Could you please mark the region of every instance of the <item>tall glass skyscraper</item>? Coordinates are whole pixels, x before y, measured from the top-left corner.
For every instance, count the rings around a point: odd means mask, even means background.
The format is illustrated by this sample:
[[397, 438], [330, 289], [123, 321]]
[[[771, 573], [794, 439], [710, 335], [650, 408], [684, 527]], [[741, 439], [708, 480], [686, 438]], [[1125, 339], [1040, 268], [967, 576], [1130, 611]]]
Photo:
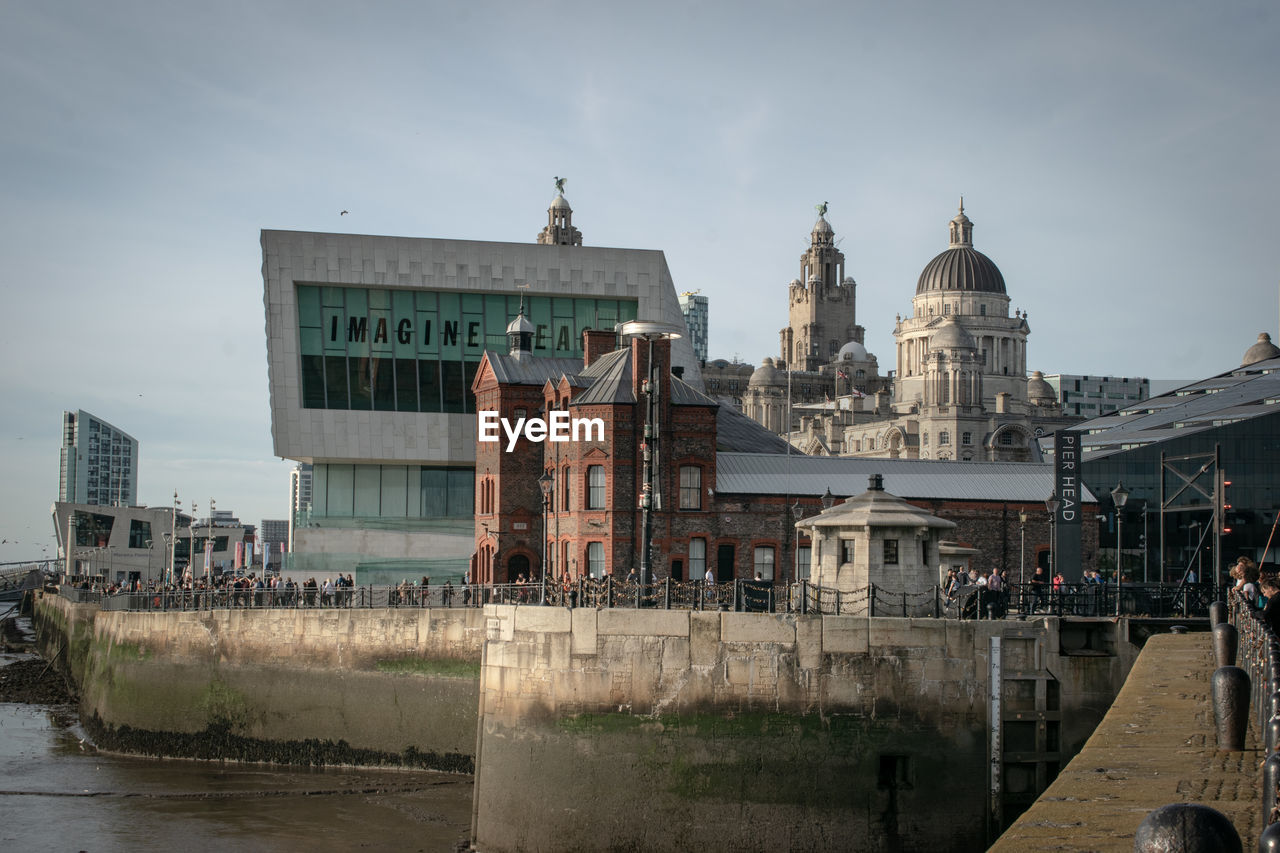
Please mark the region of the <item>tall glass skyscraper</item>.
[[137, 503], [138, 441], [131, 436], [110, 424], [82, 410], [64, 411], [58, 501], [70, 503], [112, 506], [131, 506]]

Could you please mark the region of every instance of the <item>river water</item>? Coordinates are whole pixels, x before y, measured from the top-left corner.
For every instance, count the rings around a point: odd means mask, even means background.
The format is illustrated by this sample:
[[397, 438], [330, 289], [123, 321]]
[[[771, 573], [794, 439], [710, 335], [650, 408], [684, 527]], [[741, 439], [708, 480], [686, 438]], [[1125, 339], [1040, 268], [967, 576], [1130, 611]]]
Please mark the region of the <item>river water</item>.
[[[162, 760], [103, 754], [86, 741], [71, 710], [28, 704], [0, 703], [0, 851], [183, 851], [347, 851], [352, 850], [453, 851], [470, 833], [472, 779], [467, 776], [429, 772], [350, 769], [317, 770], [182, 760]], [[0, 655], [0, 666], [29, 656]]]

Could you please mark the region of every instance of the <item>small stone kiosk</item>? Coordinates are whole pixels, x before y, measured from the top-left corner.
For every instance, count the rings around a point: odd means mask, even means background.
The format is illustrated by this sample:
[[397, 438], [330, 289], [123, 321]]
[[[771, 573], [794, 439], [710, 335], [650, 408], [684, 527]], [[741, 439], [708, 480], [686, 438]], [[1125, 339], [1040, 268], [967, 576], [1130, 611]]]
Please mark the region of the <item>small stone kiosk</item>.
[[934, 612], [933, 588], [937, 586], [941, 536], [955, 528], [954, 524], [885, 491], [881, 474], [870, 475], [868, 491], [796, 524], [797, 528], [806, 531], [812, 540], [812, 583], [841, 592], [841, 613], [866, 614], [870, 605], [866, 592], [872, 584], [881, 595], [893, 596], [899, 614], [904, 592], [909, 614]]

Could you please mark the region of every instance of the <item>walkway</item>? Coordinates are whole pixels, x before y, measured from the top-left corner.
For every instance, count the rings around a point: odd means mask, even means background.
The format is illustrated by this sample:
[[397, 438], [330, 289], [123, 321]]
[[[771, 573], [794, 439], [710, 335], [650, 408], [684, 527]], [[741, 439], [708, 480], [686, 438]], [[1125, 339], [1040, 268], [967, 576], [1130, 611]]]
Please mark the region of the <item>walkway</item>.
[[1263, 755], [1252, 723], [1247, 735], [1245, 752], [1216, 752], [1210, 681], [1215, 666], [1211, 633], [1163, 634], [1149, 638], [1111, 709], [1082, 749], [1044, 793], [990, 848], [991, 853], [1024, 853], [1029, 850], [1132, 852], [1135, 830], [1149, 812], [1163, 805], [1184, 802], [1199, 803], [1218, 809], [1234, 823], [1246, 850], [1255, 849], [1257, 836], [1262, 829], [1260, 771]]

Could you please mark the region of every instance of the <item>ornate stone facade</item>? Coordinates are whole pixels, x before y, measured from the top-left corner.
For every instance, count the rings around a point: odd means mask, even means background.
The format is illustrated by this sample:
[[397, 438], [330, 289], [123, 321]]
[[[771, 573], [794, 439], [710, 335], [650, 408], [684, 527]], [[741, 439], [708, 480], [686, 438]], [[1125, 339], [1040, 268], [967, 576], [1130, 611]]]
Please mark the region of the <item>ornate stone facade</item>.
[[965, 215], [962, 200], [958, 215], [949, 222], [949, 248], [927, 263], [918, 281], [910, 318], [898, 317], [895, 329], [897, 360], [891, 418], [881, 422], [863, 423], [844, 429], [843, 453], [855, 455], [966, 461], [1032, 461], [1038, 459], [1035, 437], [1078, 420], [1063, 416], [1055, 395], [1046, 392], [1042, 374], [1027, 376], [1026, 345], [1030, 331], [1025, 312], [1016, 309], [1011, 318], [1004, 279], [995, 263], [972, 247], [973, 222]]
[[[812, 230], [810, 247], [801, 257], [801, 277], [792, 281], [789, 286], [789, 324], [781, 332], [780, 361], [794, 370], [816, 372], [823, 366], [835, 360], [841, 347], [849, 341], [864, 342], [864, 328], [856, 324], [856, 282], [845, 274], [845, 257], [835, 246], [834, 232], [824, 215], [820, 215]], [[818, 208], [825, 214], [825, 204]]]

